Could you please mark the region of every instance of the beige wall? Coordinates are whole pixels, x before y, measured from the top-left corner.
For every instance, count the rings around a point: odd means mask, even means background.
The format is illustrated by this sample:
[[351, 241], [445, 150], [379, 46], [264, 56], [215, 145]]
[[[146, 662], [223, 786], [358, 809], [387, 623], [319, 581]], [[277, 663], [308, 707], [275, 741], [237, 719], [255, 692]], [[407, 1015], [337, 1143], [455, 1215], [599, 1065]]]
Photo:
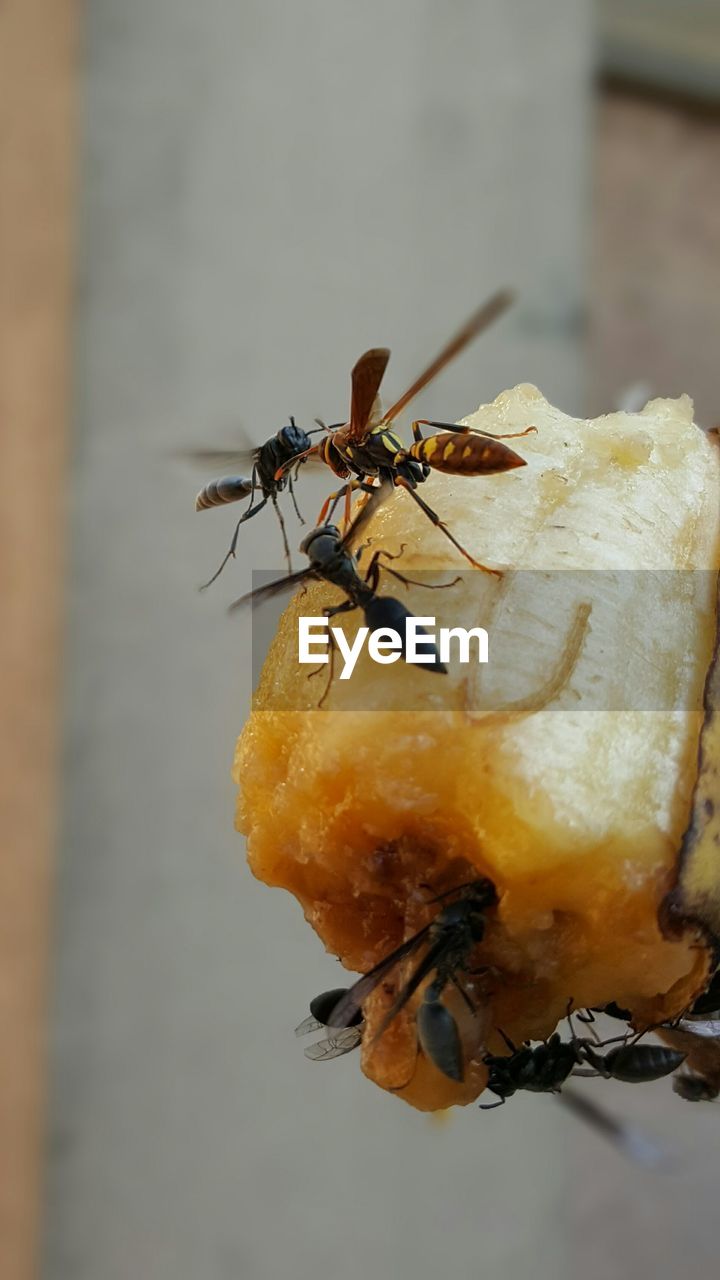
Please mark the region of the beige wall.
[[0, 1271], [4, 1280], [29, 1280], [36, 1272], [45, 1076], [45, 1028], [49, 892], [56, 817], [57, 694], [59, 617], [62, 596], [64, 476], [66, 439], [70, 224], [74, 177], [76, 57], [78, 6], [77, 0], [6, 0], [0, 7], [0, 458], [3, 492], [0, 504], [0, 578], [3, 604], [0, 631], [0, 996]]

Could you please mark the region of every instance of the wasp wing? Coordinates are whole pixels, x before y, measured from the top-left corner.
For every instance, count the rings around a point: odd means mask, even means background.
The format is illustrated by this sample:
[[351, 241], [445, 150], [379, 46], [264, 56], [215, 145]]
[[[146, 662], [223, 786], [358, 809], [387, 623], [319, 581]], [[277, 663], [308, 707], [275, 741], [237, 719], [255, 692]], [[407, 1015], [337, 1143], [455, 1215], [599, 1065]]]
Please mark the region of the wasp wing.
[[358, 359], [351, 373], [351, 406], [348, 436], [351, 441], [360, 442], [365, 438], [373, 407], [390, 355], [390, 350], [386, 348], [369, 349]]
[[244, 471], [255, 462], [256, 448], [251, 447], [239, 448], [227, 448], [200, 448], [184, 449], [177, 452], [176, 457], [198, 468], [209, 469], [216, 473], [225, 472]]
[[383, 423], [388, 423], [394, 420], [407, 406], [442, 370], [451, 361], [477, 336], [507, 309], [514, 299], [514, 293], [509, 290], [502, 290], [497, 292], [472, 315], [423, 372], [391, 407], [383, 417]]
[[441, 935], [429, 949], [383, 1019], [374, 1036], [373, 1043], [382, 1036], [396, 1016], [407, 1003], [423, 981], [436, 967], [441, 957], [448, 947], [449, 937]]
[[384, 480], [377, 486], [373, 488], [366, 501], [348, 527], [342, 539], [342, 546], [350, 550], [356, 545], [360, 535], [378, 509], [389, 497], [394, 487], [389, 480]]
[[313, 579], [317, 576], [312, 570], [306, 569], [285, 576], [253, 590], [236, 599], [228, 608], [228, 614], [237, 611], [249, 604], [257, 604], [270, 599], [284, 592], [290, 592], [307, 580]]
[[330, 1027], [348, 1027], [361, 1009], [364, 1002], [376, 987], [397, 963], [416, 950], [426, 939], [432, 926], [428, 924], [388, 955], [349, 989], [330, 1013], [327, 1024]]
[[[243, 448], [212, 448], [184, 449], [175, 452], [173, 456], [197, 469], [209, 470], [216, 475], [247, 470], [255, 464], [258, 446]], [[319, 467], [323, 465], [321, 457], [311, 453], [303, 456], [304, 463]], [[286, 468], [293, 462], [292, 458]]]

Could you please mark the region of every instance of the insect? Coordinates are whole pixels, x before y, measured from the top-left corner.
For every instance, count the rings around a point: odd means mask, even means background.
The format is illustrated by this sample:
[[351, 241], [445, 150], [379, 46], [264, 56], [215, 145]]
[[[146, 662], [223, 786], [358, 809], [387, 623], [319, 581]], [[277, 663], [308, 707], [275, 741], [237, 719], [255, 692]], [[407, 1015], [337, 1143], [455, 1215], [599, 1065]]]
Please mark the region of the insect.
[[[362, 1011], [358, 1010], [352, 1023], [347, 1027], [336, 1030], [333, 1034], [306, 1047], [304, 1051], [306, 1057], [314, 1061], [332, 1060], [354, 1050], [361, 1043], [363, 1018]], [[299, 1037], [316, 1031], [328, 1029], [328, 1017], [341, 998], [347, 993], [348, 988], [337, 988], [322, 993], [310, 1001], [310, 1014], [295, 1030], [295, 1035]]]
[[396, 966], [425, 947], [425, 953], [407, 982], [403, 985], [375, 1034], [373, 1043], [379, 1039], [425, 980], [435, 974], [426, 989], [416, 1019], [418, 1038], [424, 1053], [439, 1070], [456, 1082], [464, 1078], [463, 1056], [459, 1031], [455, 1020], [441, 1001], [442, 994], [449, 983], [454, 985], [471, 1011], [476, 1010], [457, 978], [460, 972], [472, 972], [469, 965], [473, 952], [484, 936], [487, 910], [497, 903], [497, 893], [491, 881], [483, 877], [450, 890], [434, 899], [437, 903], [453, 895], [457, 896], [440, 909], [435, 918], [383, 959], [342, 996], [326, 1018], [330, 1028], [345, 1028], [353, 1026], [365, 1000]]
[[[311, 438], [317, 431], [306, 432], [296, 424], [294, 417], [290, 416], [289, 423], [263, 444], [254, 450], [234, 455], [218, 450], [196, 450], [191, 455], [195, 460], [209, 462], [228, 458], [252, 462], [251, 477], [231, 475], [209, 482], [197, 495], [195, 505], [196, 511], [206, 510], [250, 497], [250, 504], [237, 523], [228, 551], [217, 571], [200, 589], [205, 589], [217, 579], [230, 559], [235, 557], [240, 528], [248, 520], [260, 512], [271, 501], [281, 528], [286, 560], [291, 568], [290, 553], [284, 519], [278, 501], [278, 494], [287, 487], [298, 518], [304, 523], [295, 498], [294, 485], [297, 469], [307, 458], [311, 449]], [[259, 490], [261, 497], [255, 502], [255, 494]]]
[[[343, 536], [335, 525], [321, 525], [311, 530], [301, 544], [301, 550], [309, 556], [310, 564], [308, 568], [272, 582], [243, 595], [230, 606], [230, 612], [253, 602], [258, 603], [313, 579], [322, 579], [343, 591], [347, 598], [343, 603], [326, 609], [325, 614], [329, 618], [358, 609], [362, 610], [366, 625], [371, 631], [390, 627], [404, 637], [407, 620], [413, 616], [397, 598], [377, 594], [381, 568], [403, 583], [428, 586], [430, 590], [453, 585], [416, 583], [380, 561], [397, 558], [380, 549], [373, 554], [364, 577], [360, 577], [353, 549], [362, 530], [379, 506], [392, 491], [388, 482], [372, 489], [369, 499], [357, 515]], [[447, 670], [429, 637], [425, 647], [426, 656], [435, 660], [421, 664], [426, 670], [445, 674]], [[322, 707], [332, 682], [334, 649], [331, 645], [331, 657], [327, 687], [318, 705]], [[427, 635], [422, 627], [417, 632]]]
[[[475, 568], [494, 573], [471, 556], [434, 511], [415, 490], [429, 476], [431, 469], [456, 475], [475, 476], [496, 474], [526, 465], [525, 460], [501, 441], [527, 435], [534, 427], [500, 437], [454, 424], [419, 419], [412, 423], [413, 443], [407, 449], [390, 424], [454, 357], [511, 304], [513, 294], [503, 290], [478, 309], [441, 352], [382, 417], [376, 399], [391, 352], [386, 348], [371, 348], [361, 356], [351, 372], [351, 403], [349, 423], [330, 429], [325, 439], [309, 448], [306, 456], [318, 456], [346, 484], [328, 497], [317, 520], [320, 525], [331, 516], [338, 502], [344, 497], [347, 520], [354, 490], [365, 487], [368, 477], [384, 477], [406, 490], [421, 509]], [[426, 425], [442, 433], [425, 439], [420, 429]]]
[[[686, 1054], [685, 1070], [674, 1079], [673, 1086], [675, 1092], [685, 1099], [691, 1101], [711, 1101], [720, 1096], [720, 1016], [716, 1007], [718, 998], [718, 982], [716, 974], [707, 991], [697, 999], [686, 1015], [675, 1022], [658, 1028], [658, 1033], [665, 1042]], [[696, 1015], [705, 1011], [712, 1016], [702, 1017]]]
[[598, 1050], [614, 1042], [607, 1040], [596, 1046], [574, 1036], [566, 1042], [555, 1032], [548, 1040], [533, 1047], [526, 1045], [517, 1048], [500, 1032], [510, 1051], [509, 1056], [487, 1055], [484, 1060], [489, 1069], [487, 1088], [500, 1099], [497, 1103], [481, 1104], [481, 1110], [494, 1109], [520, 1090], [535, 1092], [558, 1092], [570, 1075], [600, 1077], [632, 1083], [649, 1082], [670, 1074], [680, 1066], [686, 1054], [657, 1045], [628, 1044], [623, 1036], [622, 1043], [603, 1056]]

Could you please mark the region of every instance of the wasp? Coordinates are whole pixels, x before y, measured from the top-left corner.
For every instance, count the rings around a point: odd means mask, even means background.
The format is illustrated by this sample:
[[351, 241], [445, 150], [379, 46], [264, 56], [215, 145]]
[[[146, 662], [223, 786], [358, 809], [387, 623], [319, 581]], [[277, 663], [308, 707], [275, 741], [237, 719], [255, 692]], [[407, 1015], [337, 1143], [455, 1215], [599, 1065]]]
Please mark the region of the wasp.
[[660, 1079], [677, 1070], [687, 1056], [683, 1053], [656, 1045], [628, 1044], [623, 1036], [621, 1044], [603, 1055], [598, 1051], [614, 1041], [608, 1040], [593, 1046], [590, 1041], [574, 1037], [566, 1042], [555, 1032], [548, 1040], [533, 1047], [525, 1045], [518, 1048], [500, 1031], [510, 1051], [509, 1056], [486, 1055], [484, 1061], [489, 1070], [487, 1088], [498, 1096], [499, 1102], [481, 1105], [482, 1110], [493, 1109], [521, 1090], [533, 1092], [558, 1092], [570, 1075], [599, 1077], [632, 1083], [644, 1083]]
[[[431, 363], [384, 415], [380, 412], [378, 394], [391, 352], [386, 348], [371, 348], [360, 357], [351, 372], [351, 404], [349, 421], [338, 428], [329, 428], [325, 439], [309, 448], [306, 457], [317, 456], [346, 484], [328, 497], [317, 520], [322, 525], [344, 496], [347, 520], [354, 490], [365, 487], [369, 477], [381, 477], [406, 490], [428, 518], [448, 538], [473, 567], [499, 574], [476, 561], [454, 536], [435, 511], [416, 492], [418, 485], [425, 481], [432, 470], [463, 476], [487, 476], [527, 465], [524, 459], [502, 441], [525, 436], [536, 428], [499, 436], [450, 423], [419, 419], [412, 423], [413, 444], [407, 447], [391, 427], [394, 420], [443, 368], [512, 303], [513, 295], [508, 291], [500, 291], [478, 309]], [[422, 427], [431, 427], [441, 433], [424, 439]]]
[[425, 947], [425, 953], [408, 980], [401, 988], [375, 1034], [373, 1044], [379, 1039], [425, 980], [435, 975], [426, 988], [416, 1018], [418, 1038], [426, 1057], [444, 1074], [454, 1081], [462, 1081], [464, 1077], [463, 1054], [459, 1031], [455, 1020], [442, 1002], [442, 994], [449, 983], [454, 985], [472, 1013], [477, 1012], [458, 979], [459, 972], [471, 972], [469, 964], [473, 953], [485, 935], [487, 910], [497, 904], [497, 893], [491, 881], [483, 877], [438, 895], [433, 901], [439, 902], [455, 894], [455, 899], [443, 906], [433, 920], [394, 950], [343, 994], [327, 1015], [327, 1026], [332, 1029], [354, 1027], [363, 1003], [394, 968]]
[[[391, 628], [404, 638], [407, 620], [413, 616], [400, 601], [393, 597], [377, 594], [381, 569], [405, 584], [420, 585], [435, 589], [453, 586], [457, 579], [445, 584], [425, 584], [409, 578], [381, 562], [397, 558], [380, 548], [372, 555], [364, 578], [360, 575], [353, 549], [361, 532], [376, 510], [392, 490], [386, 482], [371, 490], [369, 498], [344, 534], [334, 525], [325, 524], [312, 529], [301, 544], [301, 550], [309, 557], [310, 565], [306, 569], [285, 576], [243, 595], [230, 606], [231, 612], [250, 603], [259, 603], [315, 579], [323, 580], [339, 588], [347, 597], [345, 601], [324, 611], [328, 619], [360, 608], [370, 631]], [[422, 664], [428, 671], [445, 674], [448, 670], [441, 661], [437, 650], [428, 638], [426, 657], [434, 660]], [[323, 705], [332, 682], [334, 647], [331, 647], [331, 659], [327, 686], [318, 706]], [[417, 632], [427, 635], [422, 627]]]
[[251, 476], [228, 475], [207, 484], [198, 494], [195, 501], [196, 512], [228, 504], [250, 497], [250, 503], [237, 524], [227, 553], [215, 574], [200, 589], [206, 589], [219, 577], [228, 561], [235, 556], [241, 526], [261, 511], [270, 501], [274, 509], [281, 529], [286, 560], [291, 568], [290, 552], [284, 520], [277, 496], [287, 487], [296, 513], [301, 523], [305, 523], [298, 507], [293, 489], [298, 467], [308, 458], [312, 443], [311, 438], [317, 431], [308, 432], [297, 426], [294, 416], [290, 416], [289, 423], [258, 448], [247, 452], [230, 453], [219, 450], [196, 450], [190, 455], [197, 461], [219, 463], [222, 459], [252, 463]]
[[[314, 1061], [332, 1060], [353, 1050], [361, 1044], [363, 1029], [363, 1014], [359, 1008], [352, 1022], [345, 1028], [338, 1029], [331, 1035], [308, 1046], [304, 1050], [305, 1056]], [[321, 993], [310, 1001], [310, 1015], [303, 1020], [295, 1030], [295, 1035], [299, 1037], [314, 1032], [328, 1029], [328, 1017], [341, 998], [347, 994], [349, 988], [337, 988]]]

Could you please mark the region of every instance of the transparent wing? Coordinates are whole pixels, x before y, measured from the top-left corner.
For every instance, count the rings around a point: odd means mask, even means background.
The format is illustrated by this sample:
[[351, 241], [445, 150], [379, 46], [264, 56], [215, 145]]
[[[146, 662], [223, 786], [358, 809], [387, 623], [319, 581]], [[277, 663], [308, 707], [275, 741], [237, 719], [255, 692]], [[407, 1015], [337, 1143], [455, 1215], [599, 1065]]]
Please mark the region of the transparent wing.
[[[188, 463], [196, 469], [217, 474], [248, 471], [253, 466], [258, 446], [241, 448], [195, 448], [176, 451], [173, 456], [181, 461]], [[303, 462], [318, 467], [324, 465], [319, 455], [307, 454]]]
[[677, 1025], [680, 1030], [690, 1033], [702, 1039], [715, 1039], [720, 1040], [720, 1020], [681, 1019]]
[[210, 470], [216, 473], [246, 471], [254, 463], [255, 447], [228, 447], [226, 448], [196, 448], [180, 450], [174, 455], [179, 459], [189, 463], [199, 469]]
[[307, 580], [317, 576], [310, 570], [302, 570], [281, 578], [247, 593], [235, 600], [228, 608], [228, 614], [237, 611], [251, 603], [256, 604], [275, 597], [284, 592], [290, 592]]
[[358, 1047], [362, 1039], [361, 1027], [340, 1028], [330, 1036], [305, 1048], [304, 1052], [306, 1057], [314, 1061], [332, 1060], [349, 1052]]
[[296, 1027], [294, 1032], [295, 1036], [300, 1037], [313, 1032], [326, 1029], [325, 1025], [311, 1015], [309, 1015]]

